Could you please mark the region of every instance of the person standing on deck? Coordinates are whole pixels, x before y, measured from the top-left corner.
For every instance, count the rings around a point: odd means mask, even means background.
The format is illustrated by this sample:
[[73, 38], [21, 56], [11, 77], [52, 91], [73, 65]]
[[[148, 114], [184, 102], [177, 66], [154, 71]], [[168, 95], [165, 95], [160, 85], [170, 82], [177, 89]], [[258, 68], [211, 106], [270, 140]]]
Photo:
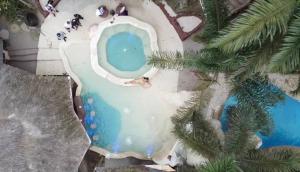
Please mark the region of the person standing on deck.
[[75, 22], [78, 26], [82, 26], [81, 22], [79, 21], [85, 19], [79, 14], [74, 14], [75, 19], [74, 17]]
[[64, 25], [64, 28], [69, 32], [70, 32], [72, 27], [70, 19], [69, 21], [68, 19]]
[[67, 39], [66, 34], [62, 31], [56, 34], [57, 35], [57, 39], [60, 40], [64, 40], [66, 43]]

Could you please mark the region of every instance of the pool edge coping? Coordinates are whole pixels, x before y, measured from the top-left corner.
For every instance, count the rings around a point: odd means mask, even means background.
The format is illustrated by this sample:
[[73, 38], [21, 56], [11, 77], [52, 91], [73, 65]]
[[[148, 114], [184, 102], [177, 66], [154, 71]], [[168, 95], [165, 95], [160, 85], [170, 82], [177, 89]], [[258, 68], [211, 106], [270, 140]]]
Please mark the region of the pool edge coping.
[[[159, 51], [157, 34], [156, 33], [155, 29], [149, 24], [141, 21], [133, 17], [127, 16], [120, 16], [116, 17], [111, 18], [113, 19], [108, 19], [102, 22], [97, 25], [97, 31], [93, 36], [90, 41], [90, 47], [91, 65], [95, 73], [100, 76], [106, 79], [115, 84], [125, 86], [135, 86], [135, 84], [125, 84], [125, 82], [131, 81], [137, 78], [122, 78], [115, 75], [109, 72], [105, 69], [99, 65], [98, 56], [98, 48], [97, 50], [98, 43], [104, 30], [117, 25], [124, 24], [128, 24], [138, 28], [148, 33], [150, 41], [150, 47], [152, 52], [156, 52]], [[153, 66], [143, 75], [143, 76], [151, 78], [152, 77], [158, 72], [158, 69]]]
[[82, 83], [78, 76], [73, 72], [71, 68], [69, 63], [68, 58], [65, 52], [65, 48], [71, 45], [72, 44], [78, 44], [83, 42], [81, 40], [80, 42], [78, 41], [74, 42], [74, 41], [70, 43], [69, 42], [67, 43], [61, 43], [59, 46], [59, 53], [62, 59], [63, 63], [64, 66], [66, 71], [76, 83], [77, 84], [77, 88], [75, 94], [76, 96], [80, 96], [82, 89]]

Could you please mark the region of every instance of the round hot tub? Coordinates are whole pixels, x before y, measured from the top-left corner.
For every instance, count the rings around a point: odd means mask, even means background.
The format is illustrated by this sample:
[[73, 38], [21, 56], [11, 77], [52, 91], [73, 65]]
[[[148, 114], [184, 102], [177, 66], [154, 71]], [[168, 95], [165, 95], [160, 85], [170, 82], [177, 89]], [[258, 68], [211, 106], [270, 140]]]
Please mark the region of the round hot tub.
[[[136, 71], [143, 67], [146, 63], [146, 59], [145, 55], [143, 42], [140, 37], [132, 33], [128, 32], [120, 32], [110, 37], [108, 41], [107, 40], [106, 53], [107, 53], [106, 57], [107, 62], [111, 65], [118, 70], [123, 71]], [[127, 26], [125, 27], [129, 27], [131, 26]]]
[[147, 59], [153, 52], [158, 51], [156, 31], [155, 33], [153, 27], [134, 18], [126, 16], [118, 17], [114, 20], [110, 19], [99, 24], [96, 34], [92, 39], [91, 44], [92, 52], [91, 50], [92, 66], [94, 71], [101, 76], [106, 78], [116, 84], [128, 86], [125, 82], [142, 76], [151, 77], [157, 71], [154, 67], [147, 65]]

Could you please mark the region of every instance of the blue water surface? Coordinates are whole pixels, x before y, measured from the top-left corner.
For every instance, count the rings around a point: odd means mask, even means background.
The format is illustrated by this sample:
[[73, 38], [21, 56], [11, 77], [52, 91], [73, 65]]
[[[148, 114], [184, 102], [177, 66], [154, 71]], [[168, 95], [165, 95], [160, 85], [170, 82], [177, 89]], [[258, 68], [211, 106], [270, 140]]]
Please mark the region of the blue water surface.
[[[300, 146], [300, 102], [286, 95], [283, 101], [278, 103], [273, 107], [270, 108], [269, 111], [274, 123], [274, 127], [270, 136], [264, 136], [260, 133], [256, 134], [262, 139], [262, 144], [261, 148], [267, 148], [277, 146]], [[237, 101], [235, 97], [232, 96], [225, 102], [224, 109], [231, 105], [236, 105]], [[225, 109], [221, 117], [222, 128], [225, 132], [227, 129], [227, 121], [225, 111]]]
[[[82, 97], [84, 104], [84, 109], [86, 114], [85, 117], [85, 126], [86, 130], [92, 141], [92, 144], [103, 148], [108, 148], [106, 149], [112, 150], [117, 149], [113, 147], [119, 143], [116, 143], [118, 139], [119, 134], [121, 127], [121, 116], [118, 110], [115, 109], [104, 101], [101, 97], [97, 96], [97, 94], [89, 93], [85, 93]], [[95, 124], [97, 128], [91, 128], [91, 124]], [[99, 137], [98, 138], [98, 140], [94, 141], [93, 136]], [[94, 101], [91, 103], [87, 102], [90, 98]], [[93, 117], [91, 112], [95, 112], [95, 116]]]
[[142, 40], [136, 35], [132, 33], [128, 32], [120, 32], [110, 37], [107, 43], [106, 47], [107, 57], [107, 61], [113, 66], [119, 70], [124, 71], [135, 71], [139, 69], [146, 64], [146, 60], [144, 50], [144, 46]]

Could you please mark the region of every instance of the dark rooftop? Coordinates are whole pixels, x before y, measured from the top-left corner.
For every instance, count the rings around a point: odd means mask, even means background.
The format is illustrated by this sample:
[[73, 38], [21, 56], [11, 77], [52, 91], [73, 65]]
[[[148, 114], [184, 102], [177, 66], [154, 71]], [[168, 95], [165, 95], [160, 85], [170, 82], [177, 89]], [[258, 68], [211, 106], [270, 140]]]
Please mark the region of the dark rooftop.
[[84, 129], [73, 110], [70, 86], [70, 80], [66, 77], [54, 77], [36, 76], [10, 66], [0, 64], [0, 125], [2, 129], [0, 132], [0, 159], [0, 171], [11, 171], [26, 172], [30, 171], [49, 172], [67, 172], [78, 171], [78, 167], [84, 156], [90, 144], [90, 140], [86, 134]]

